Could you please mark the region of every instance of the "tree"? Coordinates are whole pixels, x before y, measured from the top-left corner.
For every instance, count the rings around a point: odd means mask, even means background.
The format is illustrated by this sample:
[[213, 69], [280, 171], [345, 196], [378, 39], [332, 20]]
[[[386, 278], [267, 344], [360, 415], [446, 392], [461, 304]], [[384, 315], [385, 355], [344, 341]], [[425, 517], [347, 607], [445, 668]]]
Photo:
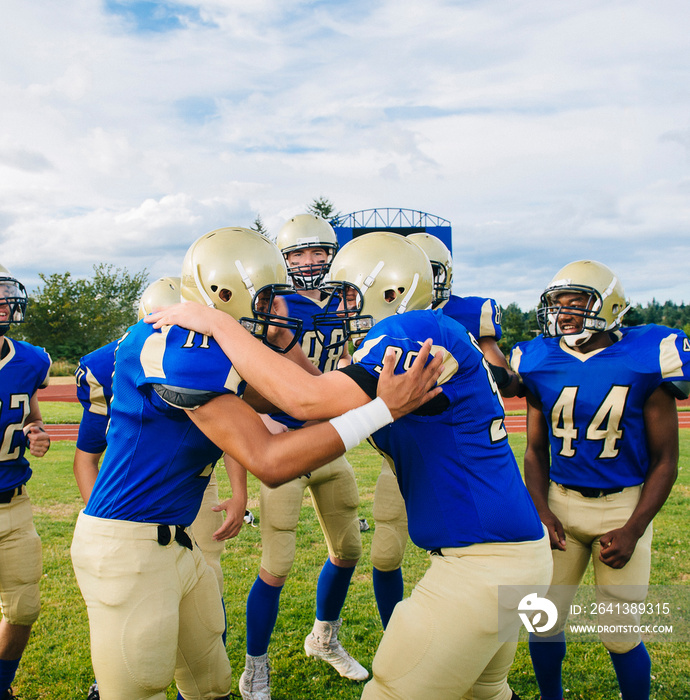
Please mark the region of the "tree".
[[137, 321], [136, 308], [147, 283], [148, 273], [144, 270], [133, 275], [123, 268], [115, 268], [111, 265], [99, 264], [94, 266], [94, 275], [92, 279], [74, 279], [70, 273], [38, 274], [43, 283], [29, 298], [26, 322], [18, 327], [14, 336], [45, 348], [54, 360], [65, 360], [73, 364], [83, 355], [121, 336], [128, 326]]
[[342, 213], [336, 211], [335, 205], [327, 198], [323, 196], [321, 196], [314, 199], [307, 209], [309, 213], [320, 216], [334, 226], [338, 224], [339, 220], [342, 216]]
[[523, 312], [516, 303], [511, 303], [506, 307], [501, 309], [501, 317], [502, 337], [498, 344], [502, 352], [507, 356], [515, 343], [530, 340], [536, 335], [535, 331], [538, 327], [536, 319], [536, 311]]
[[255, 231], [268, 238], [270, 238], [269, 234], [264, 225], [260, 214], [257, 214], [255, 219], [250, 228], [250, 229]]

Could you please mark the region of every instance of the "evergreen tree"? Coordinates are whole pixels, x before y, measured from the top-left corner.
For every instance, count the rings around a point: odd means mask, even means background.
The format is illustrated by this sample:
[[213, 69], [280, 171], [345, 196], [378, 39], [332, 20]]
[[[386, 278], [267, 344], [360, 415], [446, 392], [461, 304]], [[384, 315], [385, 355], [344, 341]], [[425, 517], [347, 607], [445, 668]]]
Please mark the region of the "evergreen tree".
[[320, 216], [334, 226], [338, 224], [339, 220], [342, 216], [342, 213], [338, 212], [334, 204], [327, 198], [322, 196], [321, 196], [314, 199], [307, 209], [308, 213], [314, 214]]

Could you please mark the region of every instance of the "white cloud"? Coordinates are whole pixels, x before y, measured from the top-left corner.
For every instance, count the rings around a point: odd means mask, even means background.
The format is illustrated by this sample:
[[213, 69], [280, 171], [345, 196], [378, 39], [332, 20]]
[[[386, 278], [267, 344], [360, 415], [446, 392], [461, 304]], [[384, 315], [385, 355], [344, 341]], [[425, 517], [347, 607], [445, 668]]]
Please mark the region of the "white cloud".
[[330, 197], [342, 212], [386, 206], [418, 209], [450, 219], [454, 228], [458, 291], [531, 306], [555, 270], [575, 257], [593, 257], [613, 266], [637, 301], [667, 297], [690, 302], [690, 284], [686, 280], [688, 197], [690, 69], [686, 47], [690, 20], [681, 0], [629, 3], [622, 0], [457, 2], [452, 0], [355, 2], [206, 0], [161, 6], [164, 13], [137, 28], [136, 3], [97, 4], [76, 0], [59, 3], [9, 1], [0, 33], [0, 97], [6, 129], [0, 141], [0, 261], [33, 285], [40, 271], [89, 275], [93, 262], [113, 263], [135, 271], [147, 266], [153, 275], [171, 274], [192, 239], [220, 225], [250, 225], [258, 212], [272, 233], [318, 195]]

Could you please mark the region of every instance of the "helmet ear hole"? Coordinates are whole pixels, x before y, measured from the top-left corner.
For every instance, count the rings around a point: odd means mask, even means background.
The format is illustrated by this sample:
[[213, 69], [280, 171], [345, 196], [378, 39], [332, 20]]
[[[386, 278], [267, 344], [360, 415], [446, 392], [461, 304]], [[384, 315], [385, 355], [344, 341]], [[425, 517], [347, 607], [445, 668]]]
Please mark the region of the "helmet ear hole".
[[[229, 302], [232, 297], [232, 291], [228, 289], [224, 288], [219, 291], [219, 298], [224, 302]], [[216, 291], [217, 287], [212, 287], [212, 291]]]
[[384, 291], [384, 298], [387, 303], [391, 303], [401, 295], [404, 294], [404, 287], [400, 287], [396, 289], [394, 288], [390, 288]]

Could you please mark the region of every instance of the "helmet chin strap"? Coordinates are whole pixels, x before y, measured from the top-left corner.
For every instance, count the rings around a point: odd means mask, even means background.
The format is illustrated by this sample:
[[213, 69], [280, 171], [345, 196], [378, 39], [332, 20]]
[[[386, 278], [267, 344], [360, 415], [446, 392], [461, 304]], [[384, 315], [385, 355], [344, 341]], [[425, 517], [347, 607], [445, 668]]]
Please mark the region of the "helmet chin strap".
[[397, 314], [401, 314], [405, 312], [408, 304], [418, 285], [419, 279], [419, 274], [415, 272], [414, 277], [409, 290], [403, 299], [396, 311]]
[[205, 291], [200, 279], [199, 272], [199, 265], [193, 265], [194, 279], [196, 286], [202, 297], [208, 306], [215, 309], [215, 304]]
[[244, 284], [250, 295], [250, 298], [253, 299], [256, 294], [255, 288], [252, 281], [247, 272], [241, 261], [239, 259], [235, 261], [235, 265], [239, 273]]
[[563, 335], [562, 336], [566, 344], [571, 348], [575, 348], [580, 346], [589, 340], [595, 332], [589, 329], [586, 329], [578, 333], [573, 334]]

